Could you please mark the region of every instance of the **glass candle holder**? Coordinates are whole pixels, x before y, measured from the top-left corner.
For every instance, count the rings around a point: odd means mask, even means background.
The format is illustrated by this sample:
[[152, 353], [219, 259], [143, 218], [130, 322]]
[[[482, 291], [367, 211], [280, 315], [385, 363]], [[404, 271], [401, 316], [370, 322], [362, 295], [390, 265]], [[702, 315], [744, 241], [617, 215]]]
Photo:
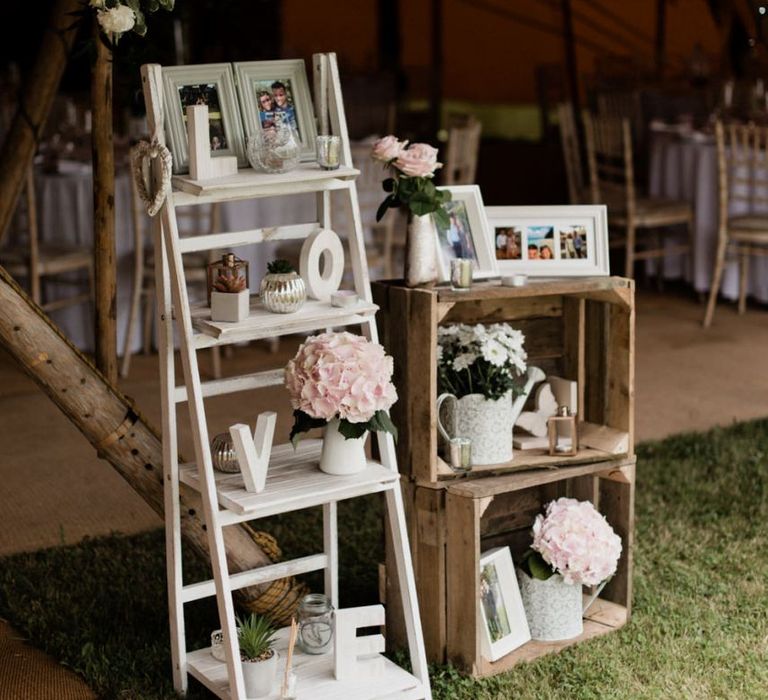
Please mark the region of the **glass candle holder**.
[[316, 137], [316, 147], [318, 163], [322, 169], [329, 170], [338, 169], [340, 165], [341, 143], [340, 137], [329, 135], [321, 135]]
[[473, 271], [472, 260], [464, 258], [458, 258], [450, 260], [450, 276], [451, 288], [455, 291], [466, 291], [470, 289], [472, 284]]
[[454, 472], [461, 473], [465, 473], [471, 471], [471, 439], [462, 437], [455, 437], [450, 439], [448, 446], [449, 465]]
[[309, 594], [302, 599], [298, 611], [298, 645], [305, 653], [318, 655], [327, 653], [331, 650], [333, 642], [333, 607], [328, 597], [322, 594]]

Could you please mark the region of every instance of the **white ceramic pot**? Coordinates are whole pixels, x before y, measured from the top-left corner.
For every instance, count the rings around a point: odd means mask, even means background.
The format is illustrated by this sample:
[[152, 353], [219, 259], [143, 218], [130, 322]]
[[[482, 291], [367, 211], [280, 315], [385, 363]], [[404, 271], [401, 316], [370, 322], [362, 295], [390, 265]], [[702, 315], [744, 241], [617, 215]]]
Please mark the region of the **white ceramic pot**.
[[272, 692], [276, 677], [278, 660], [278, 652], [273, 650], [273, 654], [269, 659], [260, 661], [241, 661], [247, 698], [256, 698], [268, 695]]
[[[473, 466], [496, 464], [507, 462], [513, 458], [512, 431], [515, 419], [511, 391], [496, 400], [490, 400], [481, 394], [471, 394], [458, 399], [451, 394], [443, 394], [437, 399], [438, 427], [443, 438], [447, 440], [453, 437], [469, 438], [471, 442], [471, 461]], [[440, 415], [442, 404], [446, 403], [443, 412], [445, 423], [441, 420]], [[444, 425], [450, 426], [447, 430]]]
[[367, 461], [365, 451], [365, 442], [367, 438], [367, 433], [360, 438], [346, 439], [338, 430], [339, 420], [335, 419], [326, 424], [320, 460], [320, 469], [326, 473], [336, 475], [349, 475], [363, 471], [366, 467]]
[[215, 291], [211, 291], [211, 320], [223, 322], [239, 322], [245, 320], [249, 315], [249, 291], [247, 288], [237, 293], [227, 293]]
[[557, 641], [571, 639], [583, 633], [582, 608], [582, 585], [566, 583], [560, 574], [555, 574], [545, 581], [530, 577], [526, 572], [518, 568], [517, 573], [521, 595], [532, 639], [543, 641]]

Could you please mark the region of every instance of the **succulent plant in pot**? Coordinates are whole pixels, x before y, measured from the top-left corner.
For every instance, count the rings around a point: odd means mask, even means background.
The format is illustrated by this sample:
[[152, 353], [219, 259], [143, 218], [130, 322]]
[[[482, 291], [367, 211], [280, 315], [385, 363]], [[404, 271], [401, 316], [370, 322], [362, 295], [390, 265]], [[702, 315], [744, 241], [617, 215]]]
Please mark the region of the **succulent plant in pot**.
[[307, 295], [305, 283], [290, 263], [286, 260], [279, 259], [271, 262], [267, 265], [268, 272], [261, 281], [260, 290], [261, 301], [265, 308], [274, 313], [292, 313], [298, 311], [306, 301]]
[[249, 316], [249, 297], [247, 263], [235, 257], [231, 252], [222, 256], [221, 261], [209, 264], [208, 269], [208, 275], [212, 321], [240, 322]]
[[239, 645], [246, 693], [249, 698], [263, 697], [271, 692], [274, 684], [277, 670], [278, 653], [274, 648], [275, 629], [267, 617], [251, 614], [243, 619], [237, 619]]

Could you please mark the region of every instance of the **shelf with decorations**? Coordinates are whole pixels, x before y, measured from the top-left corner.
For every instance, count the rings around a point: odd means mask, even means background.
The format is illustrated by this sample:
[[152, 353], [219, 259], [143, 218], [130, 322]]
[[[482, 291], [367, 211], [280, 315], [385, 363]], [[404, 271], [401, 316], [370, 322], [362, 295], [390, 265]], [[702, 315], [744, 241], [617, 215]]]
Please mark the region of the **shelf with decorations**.
[[[469, 290], [457, 292], [441, 287], [409, 289], [398, 282], [373, 283], [384, 345], [395, 359], [395, 381], [401, 400], [393, 410], [393, 419], [404, 424], [397, 447], [411, 530], [416, 535], [412, 546], [417, 569], [418, 592], [428, 658], [439, 663], [451, 662], [475, 676], [490, 675], [625, 625], [631, 615], [635, 477], [634, 434], [634, 286], [631, 280], [614, 277], [532, 280], [522, 287], [501, 286], [498, 282], [475, 283]], [[438, 427], [438, 342], [440, 330], [456, 324], [490, 324], [505, 323], [524, 334], [529, 378], [558, 378], [566, 386], [578, 429], [578, 447], [573, 454], [550, 454], [548, 439], [542, 438], [546, 447], [512, 450], [513, 428], [520, 415], [493, 429], [507, 442], [508, 459], [473, 465], [469, 471], [456, 471], [449, 462]], [[533, 521], [547, 504], [563, 496], [593, 503], [621, 539], [622, 551], [615, 574], [585, 615], [583, 633], [559, 642], [529, 641], [498, 657], [481, 645], [484, 624], [480, 609], [482, 553], [506, 546], [516, 564], [530, 545]], [[541, 410], [533, 390], [524, 409], [531, 414]], [[397, 583], [388, 579], [387, 596], [397, 594]]]
[[[352, 165], [335, 54], [317, 54], [314, 58], [315, 105], [320, 121], [341, 140], [339, 169], [323, 171], [317, 163], [303, 163], [290, 173], [268, 174], [246, 169], [214, 179], [197, 180], [176, 174], [165, 193], [155, 245], [163, 434], [168, 583], [174, 686], [183, 695], [191, 675], [220, 697], [244, 700], [247, 695], [232, 593], [313, 571], [324, 571], [325, 595], [336, 610], [335, 652], [318, 656], [296, 653], [293, 665], [301, 697], [431, 699], [431, 695], [393, 438], [385, 408], [377, 412], [373, 429], [380, 461], [367, 460], [362, 447], [364, 438], [349, 441], [330, 423], [323, 439], [272, 447], [276, 414], [261, 413], [255, 432], [243, 424], [230, 427], [238, 473], [217, 473], [204, 399], [284, 384], [282, 367], [202, 383], [196, 351], [210, 346], [348, 326], [360, 327], [361, 335], [345, 336], [347, 344], [360, 343], [381, 353], [369, 281], [355, 180], [358, 172]], [[337, 501], [380, 492], [385, 497], [390, 539], [397, 551], [402, 621], [406, 627], [412, 674], [374, 652], [384, 650], [379, 636], [354, 639], [355, 614], [377, 627], [384, 623], [381, 606], [339, 611]], [[288, 314], [267, 307], [269, 289], [262, 285], [261, 296], [248, 299], [248, 277], [244, 263], [228, 253], [209, 270], [210, 307], [189, 304], [183, 256], [193, 252], [231, 249], [277, 239], [302, 241], [302, 276], [307, 292]], [[323, 535], [318, 552], [304, 557], [231, 572], [224, 531], [256, 518], [318, 506], [323, 509]], [[180, 237], [177, 223], [176, 207], [291, 194], [316, 193], [317, 221], [306, 224]], [[201, 492], [213, 577], [209, 580], [185, 585], [181, 567], [181, 514], [178, 495], [182, 485]], [[216, 597], [222, 633], [218, 659], [207, 649], [189, 652], [185, 644], [184, 605], [206, 597]], [[165, 104], [163, 67], [147, 64], [141, 68], [149, 128], [159, 146], [164, 144], [164, 115], [177, 106]], [[355, 289], [333, 294], [342, 276], [344, 255], [339, 237], [331, 231], [331, 191], [339, 191], [352, 216], [352, 228], [346, 244]], [[199, 121], [200, 109], [189, 107], [190, 156], [210, 165], [208, 125]], [[176, 403], [188, 403], [196, 461], [182, 464], [179, 455]], [[376, 683], [353, 679], [349, 666], [362, 665], [378, 672]], [[348, 443], [355, 444], [360, 456], [357, 470], [346, 470]], [[184, 382], [176, 386], [174, 347], [178, 344], [182, 360]], [[168, 162], [155, 162], [155, 183], [169, 181]], [[285, 629], [278, 634], [276, 650], [284, 664], [287, 641]], [[211, 70], [229, 72], [220, 66], [194, 66], [196, 76]], [[270, 275], [297, 277], [276, 264]], [[367, 645], [370, 658], [358, 659], [360, 645]], [[278, 682], [265, 697], [279, 697]], [[341, 644], [340, 625], [348, 631]]]

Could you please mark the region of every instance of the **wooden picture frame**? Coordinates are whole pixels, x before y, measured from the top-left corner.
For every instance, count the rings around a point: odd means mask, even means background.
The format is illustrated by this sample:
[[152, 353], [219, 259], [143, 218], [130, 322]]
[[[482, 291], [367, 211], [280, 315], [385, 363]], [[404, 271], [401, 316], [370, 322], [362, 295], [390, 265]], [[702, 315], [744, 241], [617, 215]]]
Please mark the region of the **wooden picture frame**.
[[491, 235], [482, 200], [480, 189], [477, 185], [463, 185], [461, 186], [444, 186], [437, 189], [450, 191], [452, 199], [443, 205], [451, 221], [450, 227], [444, 230], [435, 222], [434, 226], [438, 253], [438, 273], [440, 282], [447, 282], [450, 278], [450, 259], [460, 257], [468, 257], [473, 259], [473, 279], [477, 280], [500, 276], [491, 241]]
[[493, 548], [480, 556], [480, 598], [478, 602], [480, 619], [481, 653], [490, 661], [495, 661], [531, 640], [530, 632], [509, 547]]
[[[234, 63], [237, 86], [245, 129], [246, 139], [251, 137], [282, 114], [287, 114], [289, 119], [296, 127], [301, 147], [301, 161], [316, 161], [316, 148], [315, 144], [317, 132], [315, 117], [304, 61], [300, 59], [290, 60], [258, 61]], [[266, 94], [272, 97], [272, 109], [266, 108], [260, 103]], [[280, 93], [287, 98], [287, 107], [281, 108], [279, 101]], [[282, 85], [282, 93], [276, 85]]]
[[555, 206], [508, 206], [486, 207], [494, 257], [501, 275], [521, 273], [534, 277], [557, 277], [606, 276], [610, 274], [609, 269], [607, 209], [605, 205], [559, 205]]
[[173, 156], [173, 173], [181, 174], [189, 171], [189, 152], [186, 123], [186, 105], [198, 103], [209, 104], [209, 126], [212, 145], [211, 156], [237, 156], [239, 168], [247, 166], [243, 129], [231, 65], [227, 63], [209, 64], [163, 67], [162, 76], [164, 97], [166, 137]]

